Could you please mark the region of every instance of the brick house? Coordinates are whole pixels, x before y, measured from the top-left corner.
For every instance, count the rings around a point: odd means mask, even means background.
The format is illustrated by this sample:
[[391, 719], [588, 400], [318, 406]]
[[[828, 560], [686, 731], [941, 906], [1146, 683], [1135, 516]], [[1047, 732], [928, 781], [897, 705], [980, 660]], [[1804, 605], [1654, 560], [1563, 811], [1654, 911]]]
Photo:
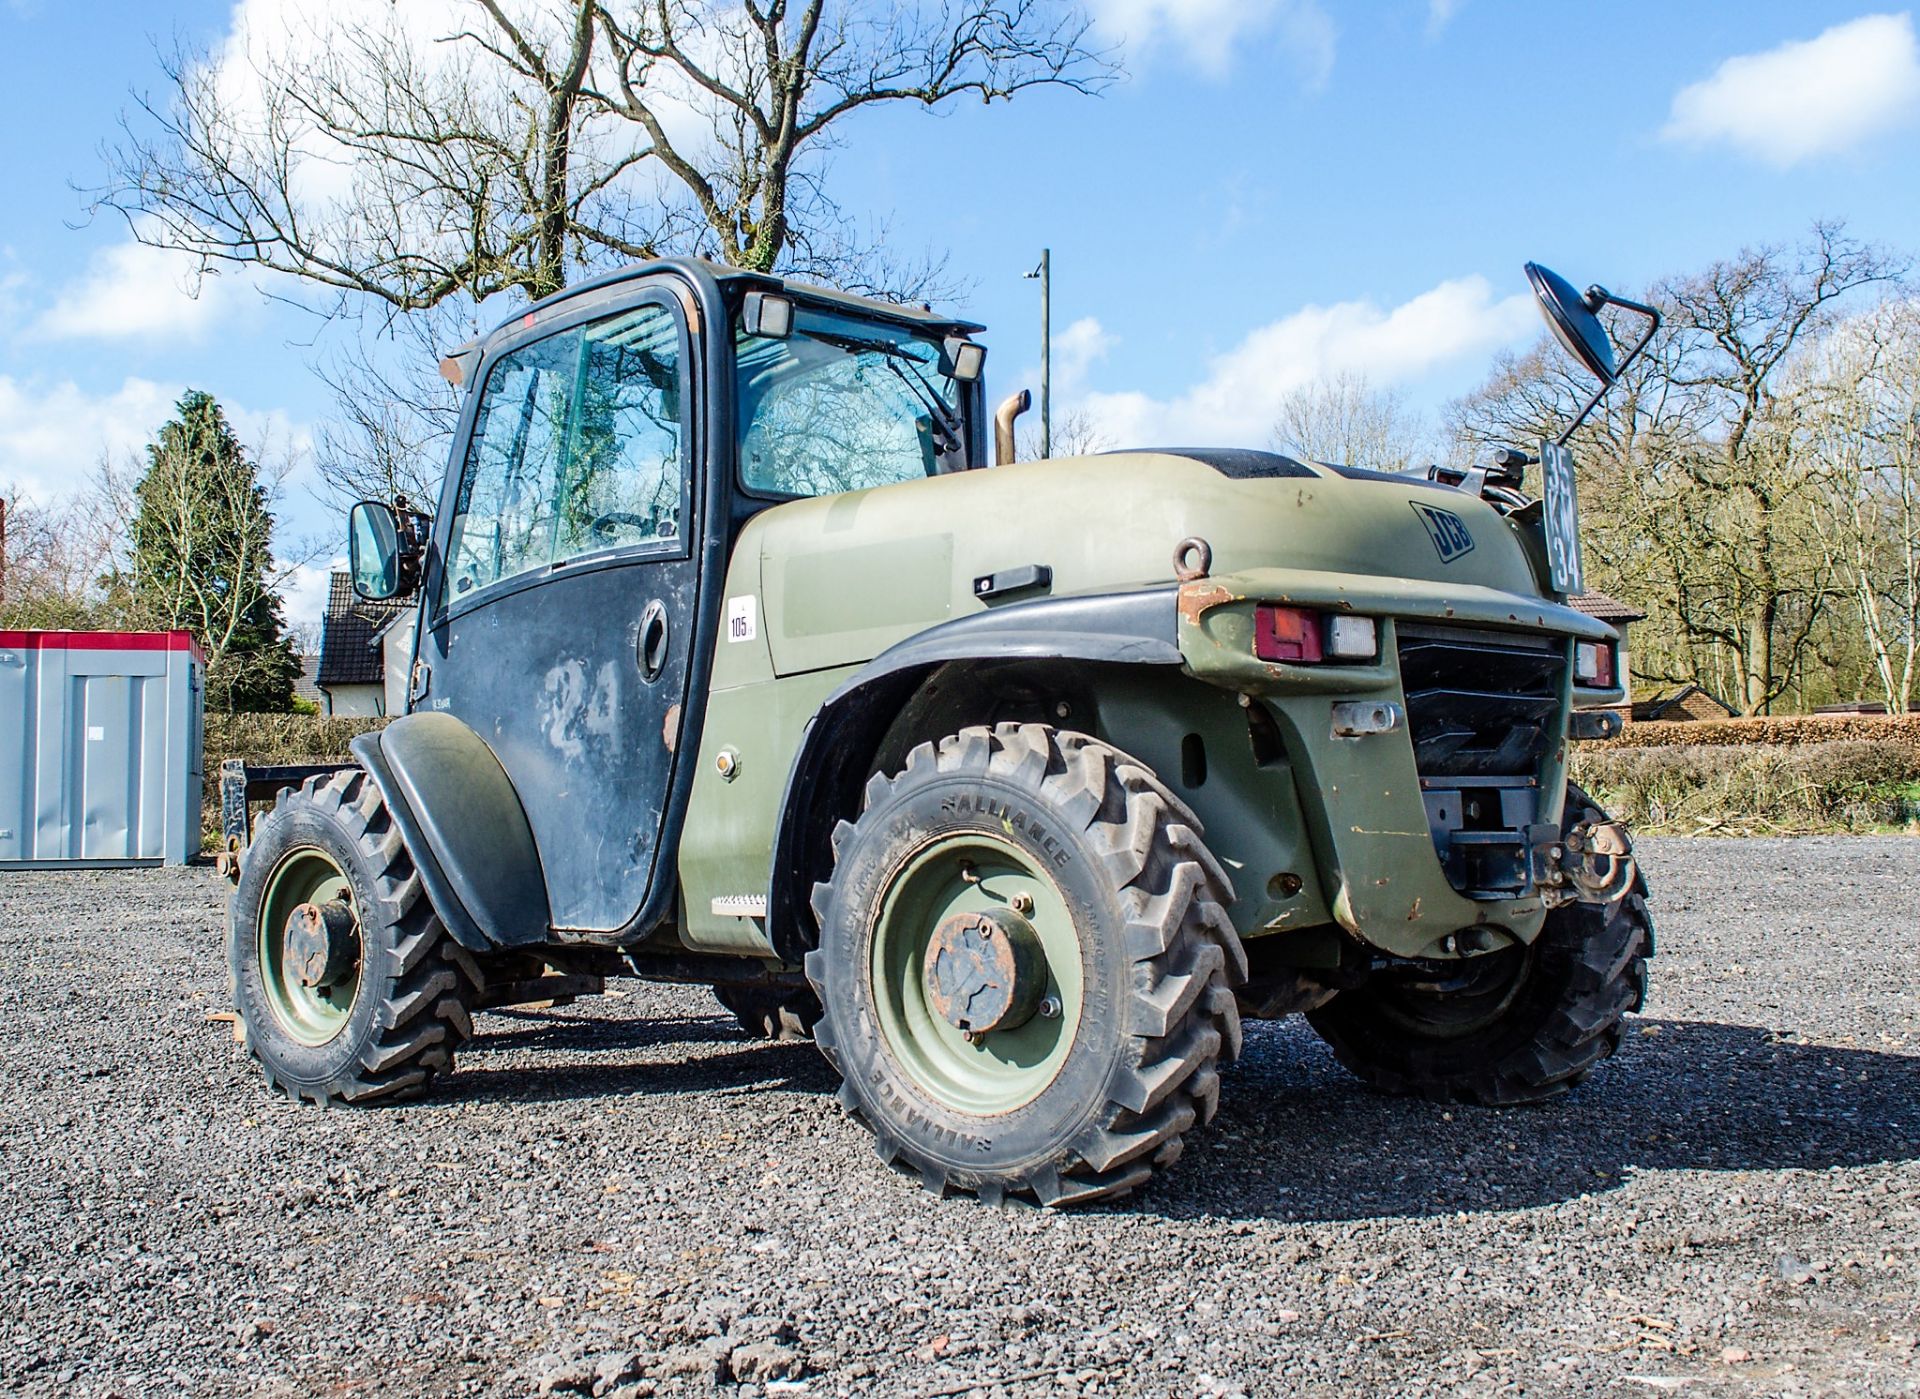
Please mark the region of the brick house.
[[1631, 719], [1642, 721], [1690, 721], [1721, 720], [1738, 717], [1735, 709], [1698, 684], [1688, 684], [1632, 705]]

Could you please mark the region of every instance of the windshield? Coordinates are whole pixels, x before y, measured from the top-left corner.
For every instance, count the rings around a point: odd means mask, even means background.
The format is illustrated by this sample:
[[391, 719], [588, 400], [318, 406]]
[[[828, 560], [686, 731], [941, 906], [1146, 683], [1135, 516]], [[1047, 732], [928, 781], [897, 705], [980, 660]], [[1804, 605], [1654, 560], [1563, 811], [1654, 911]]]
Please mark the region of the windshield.
[[738, 447], [741, 483], [752, 491], [785, 496], [813, 496], [857, 490], [963, 469], [966, 465], [960, 386], [943, 371], [940, 341], [899, 324], [860, 318], [798, 305], [792, 335], [782, 340], [741, 335], [737, 343]]

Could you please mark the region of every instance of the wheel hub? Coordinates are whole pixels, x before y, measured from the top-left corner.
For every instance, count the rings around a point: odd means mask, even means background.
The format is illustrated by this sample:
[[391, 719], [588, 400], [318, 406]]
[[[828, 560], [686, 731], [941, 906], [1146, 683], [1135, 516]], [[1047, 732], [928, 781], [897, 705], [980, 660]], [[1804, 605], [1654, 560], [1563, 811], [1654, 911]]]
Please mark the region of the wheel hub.
[[1029, 920], [1008, 909], [954, 913], [937, 926], [925, 957], [925, 988], [930, 1006], [951, 1025], [969, 1035], [1014, 1029], [1030, 1021], [1039, 1008], [1047, 983], [1047, 968], [1039, 937]]
[[313, 988], [335, 987], [348, 978], [354, 968], [357, 954], [356, 920], [348, 903], [337, 899], [324, 904], [305, 902], [296, 906], [288, 916], [284, 932], [286, 962], [302, 986]]

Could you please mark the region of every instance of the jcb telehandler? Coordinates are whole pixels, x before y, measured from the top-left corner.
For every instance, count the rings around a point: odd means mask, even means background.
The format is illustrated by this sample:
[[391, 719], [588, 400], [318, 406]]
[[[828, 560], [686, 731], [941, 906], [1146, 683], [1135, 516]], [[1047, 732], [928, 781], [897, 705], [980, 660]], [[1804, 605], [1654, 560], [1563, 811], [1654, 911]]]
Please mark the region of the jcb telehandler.
[[[249, 1049], [281, 1091], [324, 1104], [417, 1094], [450, 1067], [478, 1006], [593, 988], [611, 974], [709, 985], [751, 1031], [814, 1035], [882, 1155], [939, 1188], [1064, 1204], [1136, 1188], [1212, 1115], [1245, 1018], [1305, 1013], [1347, 1067], [1382, 1089], [1493, 1104], [1559, 1094], [1613, 1050], [1644, 990], [1653, 934], [1625, 833], [1566, 783], [1569, 741], [1613, 733], [1623, 692], [1614, 630], [1566, 604], [1580, 579], [1567, 439], [1538, 445], [1545, 500], [1521, 494], [1530, 454], [1510, 449], [1470, 471], [1387, 475], [1235, 448], [1158, 449], [1013, 463], [1011, 399], [989, 424], [975, 324], [704, 263], [668, 260], [602, 276], [537, 304], [444, 362], [466, 400], [438, 509], [365, 501], [350, 514], [353, 585], [368, 599], [418, 598], [408, 709], [333, 770], [228, 775], [231, 989]], [[1602, 307], [1656, 314], [1528, 265], [1551, 327], [1607, 389], [1618, 370]], [[300, 775], [251, 823], [248, 801]]]

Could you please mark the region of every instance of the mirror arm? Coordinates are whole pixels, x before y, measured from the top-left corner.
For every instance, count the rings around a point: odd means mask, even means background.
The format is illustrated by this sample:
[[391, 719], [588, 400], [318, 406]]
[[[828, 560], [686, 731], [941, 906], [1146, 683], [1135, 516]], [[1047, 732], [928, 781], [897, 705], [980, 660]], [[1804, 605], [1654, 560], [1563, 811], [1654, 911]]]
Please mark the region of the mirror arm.
[[1598, 297], [1601, 304], [1611, 304], [1646, 318], [1648, 326], [1618, 367], [1612, 379], [1603, 382], [1556, 441], [1556, 446], [1564, 447], [1578, 428], [1648, 346], [1663, 320], [1656, 308], [1613, 295], [1598, 287], [1589, 288], [1588, 298]]

